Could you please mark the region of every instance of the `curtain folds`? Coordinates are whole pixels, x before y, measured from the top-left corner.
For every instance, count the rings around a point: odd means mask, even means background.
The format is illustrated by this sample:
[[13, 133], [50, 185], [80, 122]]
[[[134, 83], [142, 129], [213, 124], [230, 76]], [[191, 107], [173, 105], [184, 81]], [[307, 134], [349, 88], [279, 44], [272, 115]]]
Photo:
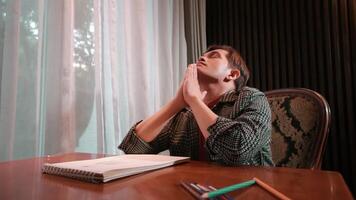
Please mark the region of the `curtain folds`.
[[[6, 17], [9, 21], [13, 21], [13, 23], [7, 23], [3, 20], [2, 24], [4, 28], [2, 28], [3, 33], [4, 37], [2, 41], [4, 47], [2, 47], [3, 51], [2, 62], [1, 94], [0, 109], [0, 126], [2, 134], [1, 135], [0, 146], [4, 146], [8, 143], [14, 143], [15, 138], [16, 106], [17, 90], [18, 80], [17, 82], [18, 77], [17, 77], [19, 65], [19, 49], [18, 49], [20, 37], [20, 11], [20, 0], [16, 0], [8, 3], [7, 9], [12, 12], [8, 12]], [[8, 148], [1, 150], [2, 157], [6, 158], [10, 158], [14, 153], [14, 146], [8, 146]]]
[[142, 119], [153, 113], [174, 96], [185, 71], [187, 54], [184, 31], [184, 9], [183, 1], [173, 1], [116, 0], [94, 1], [83, 0], [69, 1], [19, 0], [0, 0], [0, 84], [0, 161], [74, 151], [115, 154], [119, 153], [117, 147], [133, 123]]
[[202, 53], [207, 49], [206, 30], [206, 0], [198, 0], [194, 1], [188, 0], [184, 0], [185, 20], [185, 34], [187, 42], [187, 46], [188, 56], [187, 54], [188, 63], [194, 63], [198, 60]]

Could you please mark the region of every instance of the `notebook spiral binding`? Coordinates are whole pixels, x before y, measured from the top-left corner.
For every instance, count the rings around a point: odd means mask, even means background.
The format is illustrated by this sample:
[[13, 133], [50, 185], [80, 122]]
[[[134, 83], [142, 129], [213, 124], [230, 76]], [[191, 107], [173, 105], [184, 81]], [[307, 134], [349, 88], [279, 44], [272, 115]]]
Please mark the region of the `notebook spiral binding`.
[[102, 183], [104, 178], [102, 174], [80, 170], [64, 168], [61, 168], [53, 166], [50, 166], [46, 165], [48, 166], [43, 166], [42, 171], [42, 172], [47, 174], [58, 175], [66, 177], [68, 177], [84, 181], [94, 183]]

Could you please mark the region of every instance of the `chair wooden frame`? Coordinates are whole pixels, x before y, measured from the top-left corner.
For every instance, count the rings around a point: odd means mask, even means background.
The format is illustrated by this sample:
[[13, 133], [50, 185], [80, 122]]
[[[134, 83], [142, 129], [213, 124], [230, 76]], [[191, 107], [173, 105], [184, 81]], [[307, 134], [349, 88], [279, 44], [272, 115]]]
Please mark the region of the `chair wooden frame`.
[[329, 130], [331, 121], [331, 114], [330, 107], [328, 103], [323, 96], [316, 92], [312, 90], [304, 88], [289, 88], [285, 89], [278, 89], [265, 92], [267, 98], [275, 97], [292, 96], [300, 96], [307, 97], [316, 102], [320, 109], [321, 113], [320, 113], [322, 125], [316, 139], [318, 141], [316, 145], [316, 151], [314, 151], [312, 157], [312, 161], [309, 168], [312, 169], [321, 169], [321, 166], [324, 152], [325, 152], [328, 135]]

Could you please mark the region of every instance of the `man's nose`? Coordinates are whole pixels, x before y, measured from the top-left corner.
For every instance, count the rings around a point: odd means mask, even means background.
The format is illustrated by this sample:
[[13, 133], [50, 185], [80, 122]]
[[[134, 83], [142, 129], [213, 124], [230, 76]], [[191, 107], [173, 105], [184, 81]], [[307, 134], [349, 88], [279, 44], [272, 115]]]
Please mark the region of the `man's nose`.
[[207, 59], [203, 56], [200, 56], [198, 60], [198, 61], [205, 62], [206, 60]]

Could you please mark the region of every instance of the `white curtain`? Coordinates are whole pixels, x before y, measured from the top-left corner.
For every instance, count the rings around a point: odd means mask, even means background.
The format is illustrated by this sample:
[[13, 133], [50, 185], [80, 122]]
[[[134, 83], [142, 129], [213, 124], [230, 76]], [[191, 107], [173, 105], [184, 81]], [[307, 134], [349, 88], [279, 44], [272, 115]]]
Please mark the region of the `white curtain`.
[[184, 20], [183, 1], [169, 0], [108, 0], [98, 1], [94, 0], [58, 1], [32, 0], [0, 0], [0, 71], [0, 160], [7, 160], [75, 151], [97, 153], [118, 154], [117, 147], [133, 123], [150, 115], [175, 95], [186, 66], [186, 46], [184, 34]]

